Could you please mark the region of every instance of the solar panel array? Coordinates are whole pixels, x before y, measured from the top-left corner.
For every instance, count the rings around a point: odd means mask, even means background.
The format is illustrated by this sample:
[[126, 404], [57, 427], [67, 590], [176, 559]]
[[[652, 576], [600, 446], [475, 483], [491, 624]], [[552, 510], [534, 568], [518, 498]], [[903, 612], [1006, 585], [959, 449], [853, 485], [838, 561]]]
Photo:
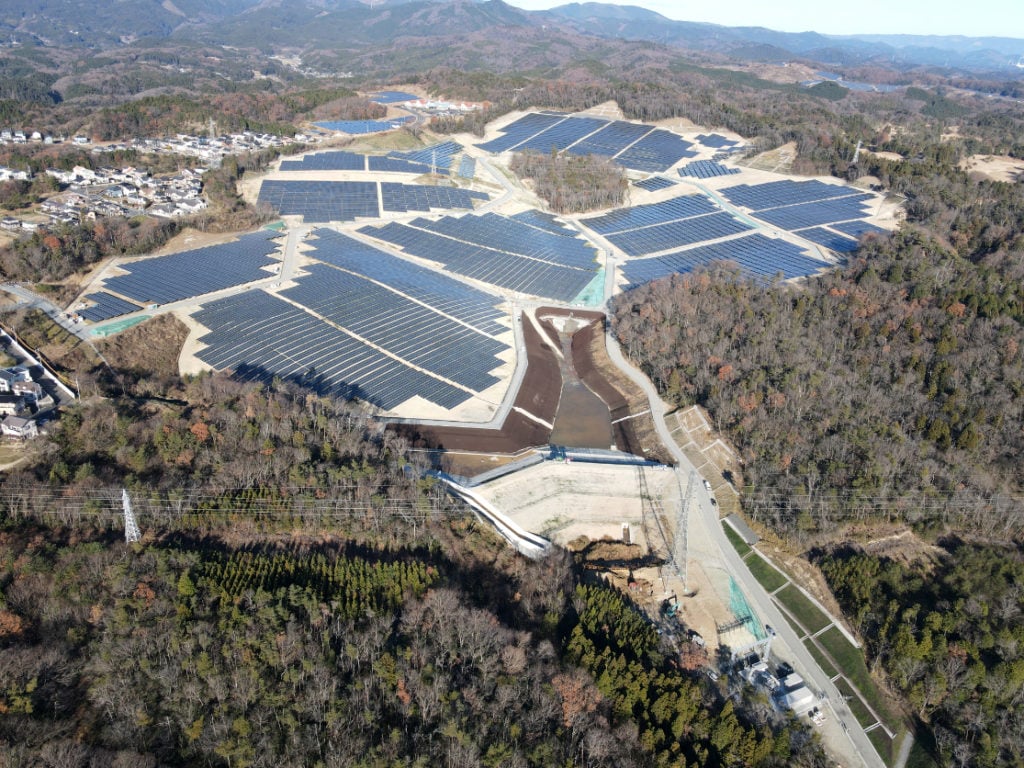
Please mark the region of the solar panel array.
[[358, 217], [376, 218], [380, 216], [377, 183], [369, 181], [320, 181], [274, 180], [262, 181], [258, 201], [267, 203], [282, 215], [301, 215], [307, 223], [338, 221], [351, 221]]
[[811, 274], [829, 265], [825, 262], [804, 255], [799, 247], [781, 240], [771, 239], [759, 234], [747, 236], [697, 247], [653, 258], [632, 260], [623, 267], [624, 275], [631, 285], [637, 285], [676, 273], [686, 273], [719, 261], [735, 263], [745, 272], [756, 278], [767, 279], [781, 273], [786, 279]]
[[720, 210], [706, 196], [694, 194], [682, 196], [659, 202], [634, 207], [617, 209], [600, 216], [582, 220], [583, 224], [597, 233], [605, 235], [713, 212]]
[[435, 208], [473, 210], [475, 200], [488, 200], [489, 196], [485, 193], [451, 187], [441, 187], [381, 182], [381, 196], [384, 212], [407, 212], [412, 211], [427, 212]]
[[717, 162], [709, 160], [697, 160], [691, 162], [679, 169], [679, 175], [683, 177], [692, 177], [704, 179], [741, 173], [739, 168], [731, 168]]
[[279, 247], [271, 240], [279, 234], [262, 231], [243, 236], [233, 242], [140, 261], [122, 266], [131, 274], [107, 278], [106, 288], [141, 304], [156, 303], [164, 304], [221, 290], [271, 276], [264, 268], [276, 262], [270, 256]]
[[812, 242], [819, 244], [839, 253], [849, 253], [855, 251], [857, 247], [857, 241], [843, 235], [832, 232], [831, 230], [820, 227], [808, 228], [810, 229], [796, 230], [794, 233]]
[[410, 101], [415, 101], [419, 99], [416, 95], [404, 92], [396, 91], [382, 91], [380, 92], [371, 94], [367, 97], [371, 101], [380, 104], [387, 104], [400, 103]]
[[657, 176], [633, 182], [634, 186], [652, 192], [661, 190], [675, 185], [676, 182], [663, 176]]
[[856, 238], [859, 238], [865, 234], [872, 234], [889, 235], [888, 231], [880, 227], [858, 220], [830, 224], [831, 228]]
[[455, 157], [463, 151], [461, 145], [455, 142], [450, 141], [419, 149], [404, 152], [394, 151], [390, 152], [387, 156], [406, 160], [410, 162], [438, 168], [449, 169], [453, 163]]
[[727, 139], [726, 137], [713, 133], [708, 135], [700, 134], [696, 138], [699, 143], [706, 147], [720, 149], [728, 147], [733, 147], [738, 146], [739, 142]]
[[590, 117], [579, 117], [548, 113], [529, 113], [501, 130], [503, 135], [477, 146], [485, 151], [497, 153], [509, 150], [520, 151], [530, 149], [546, 152], [555, 149], [581, 155], [592, 154], [611, 157], [623, 167], [646, 172], [660, 172], [666, 170], [685, 157], [695, 157], [691, 143], [668, 131], [650, 126]]
[[[508, 290], [569, 302], [586, 288], [597, 270], [594, 252], [567, 229], [565, 235], [557, 235], [510, 218], [488, 213], [485, 217], [467, 216], [435, 222], [419, 219], [408, 225], [391, 223], [379, 228], [368, 226], [358, 231], [390, 243], [415, 256], [443, 264], [447, 270]], [[512, 231], [516, 233], [516, 239], [506, 239]]]
[[315, 248], [308, 255], [312, 258], [347, 270], [393, 287], [413, 298], [421, 301], [458, 320], [467, 324], [488, 335], [499, 335], [508, 329], [498, 322], [507, 315], [495, 307], [502, 301], [499, 297], [473, 288], [462, 282], [417, 265], [331, 229], [319, 229], [314, 232], [315, 237], [309, 241]]
[[445, 408], [454, 408], [470, 398], [470, 393], [393, 358], [294, 305], [260, 290], [210, 303], [194, 315], [194, 319], [211, 330], [198, 340], [207, 346], [196, 354], [198, 358], [216, 370], [232, 370], [242, 379], [269, 381], [275, 377], [302, 381], [320, 394], [350, 399], [359, 398], [389, 411], [417, 394]]
[[395, 357], [477, 392], [484, 390], [500, 381], [489, 372], [503, 364], [496, 355], [508, 349], [506, 345], [405, 296], [391, 289], [360, 276], [325, 265], [310, 265], [308, 277], [299, 280], [296, 286], [283, 291], [281, 295], [301, 305]]
[[726, 212], [718, 212], [668, 222], [607, 235], [607, 239], [629, 256], [641, 256], [700, 242], [704, 242], [740, 233], [752, 229], [746, 224], [739, 221]]
[[414, 119], [413, 117], [404, 117], [385, 120], [328, 121], [314, 123], [315, 125], [324, 129], [360, 135], [391, 130], [397, 128]]
[[528, 209], [509, 217], [515, 220], [536, 227], [567, 236], [576, 236], [575, 232], [557, 219], [555, 215], [534, 209]]
[[722, 194], [732, 203], [750, 208], [756, 217], [782, 229], [795, 230], [854, 219], [864, 218], [868, 213], [865, 203], [874, 199], [873, 195], [859, 192], [848, 187], [828, 184], [815, 180], [800, 182], [785, 180], [754, 186], [743, 184], [721, 190]]
[[88, 300], [93, 301], [95, 305], [84, 309], [76, 310], [76, 314], [89, 321], [97, 322], [138, 311], [140, 306], [105, 292], [97, 292], [84, 297]]
[[366, 155], [345, 151], [328, 151], [307, 155], [298, 160], [283, 160], [280, 165], [280, 171], [366, 171]]
[[473, 179], [476, 174], [476, 162], [474, 158], [467, 156], [463, 156], [460, 162], [459, 167], [457, 172], [459, 177], [467, 179]]

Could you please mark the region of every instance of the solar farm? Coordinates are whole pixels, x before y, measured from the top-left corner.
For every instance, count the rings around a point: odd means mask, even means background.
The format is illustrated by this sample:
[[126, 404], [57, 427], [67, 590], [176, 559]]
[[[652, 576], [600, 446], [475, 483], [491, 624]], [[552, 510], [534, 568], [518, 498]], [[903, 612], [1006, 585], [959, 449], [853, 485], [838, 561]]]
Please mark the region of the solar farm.
[[[282, 160], [277, 169], [243, 187], [248, 198], [291, 218], [283, 232], [258, 231], [231, 242], [124, 263], [98, 280], [76, 303], [78, 316], [100, 326], [125, 314], [157, 311], [163, 304], [191, 315], [192, 334], [182, 358], [182, 370], [222, 369], [247, 380], [269, 381], [276, 377], [300, 381], [323, 395], [359, 399], [391, 415], [476, 422], [488, 421], [503, 401], [518, 394], [509, 386], [520, 360], [511, 306], [541, 304], [600, 307], [610, 291], [727, 262], [758, 281], [814, 275], [856, 249], [860, 237], [887, 231], [869, 221], [877, 196], [839, 184], [785, 179], [734, 165], [730, 159], [741, 143], [712, 132], [687, 138], [662, 128], [589, 115], [529, 111], [493, 133], [474, 149], [451, 139], [413, 149], [362, 151], [328, 149]], [[634, 204], [594, 215], [560, 216], [541, 210], [528, 190], [511, 185], [481, 156], [525, 149], [603, 155], [628, 170]], [[380, 103], [398, 103], [410, 94], [384, 92]]]
[[502, 136], [475, 146], [489, 153], [532, 150], [547, 152], [554, 150], [583, 155], [591, 154], [609, 157], [625, 168], [637, 171], [654, 173], [666, 171], [682, 159], [697, 156], [692, 143], [669, 131], [648, 125], [590, 117], [581, 117], [547, 112], [529, 113], [501, 129]]

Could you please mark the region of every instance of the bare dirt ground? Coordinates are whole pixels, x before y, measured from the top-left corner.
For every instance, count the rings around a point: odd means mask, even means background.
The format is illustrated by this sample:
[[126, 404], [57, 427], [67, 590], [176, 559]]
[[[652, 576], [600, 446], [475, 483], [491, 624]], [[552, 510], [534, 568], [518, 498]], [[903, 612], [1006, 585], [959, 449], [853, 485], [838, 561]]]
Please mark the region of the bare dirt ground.
[[96, 346], [113, 367], [120, 370], [133, 370], [170, 378], [179, 376], [178, 357], [189, 328], [172, 314], [165, 314], [130, 328], [114, 336], [96, 341]]
[[236, 239], [243, 233], [215, 233], [205, 232], [191, 228], [185, 228], [166, 243], [159, 249], [148, 255], [155, 256], [161, 256], [200, 248], [212, 245], [222, 244]]
[[971, 174], [979, 176], [989, 180], [1013, 183], [1024, 180], [1024, 160], [1014, 158], [1006, 156], [978, 155], [973, 155], [962, 161], [961, 168]]
[[790, 142], [775, 149], [763, 152], [744, 162], [743, 165], [751, 169], [785, 174], [790, 172], [793, 163], [797, 155], [797, 147], [795, 142]]

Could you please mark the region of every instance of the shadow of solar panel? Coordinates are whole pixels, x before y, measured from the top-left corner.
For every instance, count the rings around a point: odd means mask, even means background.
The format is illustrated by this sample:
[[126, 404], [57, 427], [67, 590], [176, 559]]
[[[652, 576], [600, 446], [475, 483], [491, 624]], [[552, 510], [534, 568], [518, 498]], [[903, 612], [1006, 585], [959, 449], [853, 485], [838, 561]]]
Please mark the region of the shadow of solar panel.
[[783, 229], [792, 230], [861, 217], [866, 214], [864, 203], [866, 199], [870, 199], [871, 195], [855, 195], [847, 197], [815, 202], [805, 203], [757, 211], [753, 214], [763, 220]]
[[659, 176], [653, 177], [633, 182], [634, 186], [651, 192], [658, 191], [674, 186], [676, 182], [665, 177]]
[[750, 226], [737, 220], [725, 212], [719, 212], [607, 235], [607, 239], [628, 255], [635, 256], [653, 253], [705, 241], [712, 240], [750, 230]]
[[691, 143], [663, 129], [655, 129], [648, 134], [616, 156], [615, 161], [625, 167], [635, 170], [647, 172], [663, 172], [686, 157], [695, 157], [697, 153], [691, 150]]
[[630, 261], [623, 268], [623, 273], [630, 285], [636, 285], [674, 273], [685, 273], [719, 262], [734, 263], [749, 276], [765, 282], [779, 274], [786, 279], [810, 275], [829, 265], [825, 262], [805, 255], [799, 247], [785, 241], [771, 239], [759, 234], [749, 236], [698, 247], [658, 257]]
[[808, 202], [821, 201], [858, 194], [857, 190], [839, 185], [829, 184], [816, 180], [798, 182], [789, 180], [781, 180], [758, 185], [743, 184], [723, 189], [720, 191], [732, 204], [744, 206], [756, 211], [776, 207]]
[[142, 307], [105, 292], [100, 292], [86, 295], [85, 299], [92, 301], [94, 305], [88, 308], [76, 310], [76, 314], [89, 321], [97, 322], [137, 311]]
[[846, 236], [834, 233], [821, 227], [799, 230], [793, 232], [804, 238], [840, 253], [849, 253], [855, 251], [858, 246], [857, 241]]
[[831, 228], [858, 239], [865, 234], [889, 235], [890, 231], [861, 220], [855, 220], [838, 223], [833, 223], [829, 225]]
[[654, 130], [653, 126], [631, 123], [623, 121], [615, 121], [607, 124], [602, 129], [576, 143], [567, 150], [570, 154], [581, 155], [593, 154], [604, 156], [614, 156]]
[[271, 276], [264, 268], [276, 262], [270, 256], [279, 246], [270, 240], [280, 235], [263, 231], [240, 237], [237, 241], [140, 261], [123, 266], [129, 274], [106, 279], [107, 288], [142, 304], [158, 303], [164, 304], [221, 290]]
[[507, 314], [495, 308], [502, 298], [478, 290], [456, 280], [411, 263], [333, 230], [322, 229], [315, 232], [316, 238], [310, 242], [316, 247], [309, 255], [313, 258], [337, 266], [386, 284], [447, 314], [472, 326], [485, 334], [494, 335], [506, 332], [509, 328], [497, 322]]
[[398, 361], [282, 300], [259, 291], [210, 303], [193, 317], [210, 331], [198, 340], [207, 346], [196, 354], [201, 360], [217, 370], [231, 370], [244, 379], [266, 381], [276, 376], [301, 383], [324, 395], [348, 398], [357, 397], [385, 409], [393, 408], [417, 394], [445, 408], [453, 408], [469, 399], [469, 393]]
[[710, 213], [720, 210], [706, 196], [693, 194], [682, 196], [659, 202], [634, 207], [617, 209], [601, 216], [581, 220], [582, 224], [594, 231], [603, 235]]
[[321, 152], [308, 155], [299, 160], [282, 160], [280, 167], [280, 171], [306, 171], [315, 170], [338, 171], [364, 171], [366, 167], [366, 159], [365, 155], [344, 151], [331, 151], [329, 152]]
[[717, 162], [705, 160], [700, 160], [691, 162], [679, 169], [679, 175], [683, 177], [692, 177], [704, 179], [736, 174], [740, 173], [740, 169], [728, 167]]
[[498, 153], [508, 150], [533, 136], [565, 119], [565, 115], [555, 114], [528, 113], [501, 130], [502, 135], [488, 142], [477, 144], [477, 147], [489, 152]]

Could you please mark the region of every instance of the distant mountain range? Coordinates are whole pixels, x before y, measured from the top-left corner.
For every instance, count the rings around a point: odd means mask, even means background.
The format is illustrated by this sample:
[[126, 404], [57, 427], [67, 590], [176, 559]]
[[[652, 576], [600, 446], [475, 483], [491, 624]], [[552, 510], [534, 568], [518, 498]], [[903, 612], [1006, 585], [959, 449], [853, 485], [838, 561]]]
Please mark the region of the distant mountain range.
[[210, 44], [251, 47], [266, 51], [333, 49], [354, 50], [402, 39], [417, 40], [475, 34], [518, 28], [557, 37], [562, 33], [595, 38], [656, 42], [671, 47], [700, 51], [746, 61], [785, 61], [797, 58], [834, 66], [880, 65], [888, 68], [941, 67], [966, 71], [1004, 72], [1007, 77], [1024, 76], [1017, 63], [1024, 54], [1024, 40], [990, 37], [983, 38], [900, 35], [833, 36], [814, 33], [785, 33], [758, 27], [734, 27], [673, 20], [636, 6], [573, 2], [548, 11], [524, 11], [497, 0], [458, 0], [446, 2], [427, 0], [123, 0], [102, 4], [91, 0], [5, 0], [0, 9], [0, 41], [104, 49], [148, 39], [194, 40]]

